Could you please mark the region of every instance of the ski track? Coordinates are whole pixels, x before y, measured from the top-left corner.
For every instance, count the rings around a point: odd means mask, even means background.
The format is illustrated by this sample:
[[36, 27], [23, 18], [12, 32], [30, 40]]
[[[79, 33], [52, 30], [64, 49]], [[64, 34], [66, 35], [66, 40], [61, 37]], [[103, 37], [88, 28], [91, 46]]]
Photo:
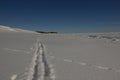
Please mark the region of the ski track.
[[36, 48], [34, 49], [36, 49], [34, 54], [30, 68], [28, 74], [27, 78], [24, 80], [55, 80], [55, 77], [54, 70], [53, 66], [49, 66], [49, 64], [47, 62], [45, 55], [44, 47], [43, 44], [38, 40], [40, 39], [37, 39]]
[[[39, 39], [37, 39], [35, 50], [35, 52], [33, 56], [31, 64], [28, 72], [25, 72], [25, 75], [22, 75], [22, 78], [21, 75], [13, 75], [11, 78], [11, 80], [55, 80], [56, 78], [55, 74], [54, 65], [52, 64], [48, 64], [47, 60], [46, 59], [47, 56], [51, 58], [51, 59], [55, 59], [60, 60], [66, 62], [78, 64], [82, 66], [86, 66], [95, 68], [96, 69], [107, 71], [112, 71], [120, 73], [120, 70], [118, 69], [113, 68], [109, 67], [102, 66], [98, 65], [91, 64], [84, 62], [77, 61], [65, 58], [55, 57], [57, 56], [49, 55], [45, 56], [45, 48], [42, 42], [39, 41]], [[21, 51], [22, 53], [22, 51], [21, 50], [17, 50], [5, 48], [6, 50], [10, 50], [14, 51], [19, 52]], [[17, 79], [17, 78], [21, 77], [21, 79]], [[24, 50], [23, 53], [24, 52], [25, 52]]]

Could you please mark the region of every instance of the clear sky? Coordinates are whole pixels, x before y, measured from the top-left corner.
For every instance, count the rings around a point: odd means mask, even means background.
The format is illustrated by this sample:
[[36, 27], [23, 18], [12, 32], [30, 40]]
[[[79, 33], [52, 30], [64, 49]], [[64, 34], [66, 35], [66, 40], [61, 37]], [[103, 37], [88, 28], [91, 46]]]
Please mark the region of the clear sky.
[[26, 29], [34, 30], [47, 31], [69, 32], [75, 33], [76, 32], [97, 32], [120, 31], [120, 0], [0, 0], [0, 25], [3, 25], [15, 27]]

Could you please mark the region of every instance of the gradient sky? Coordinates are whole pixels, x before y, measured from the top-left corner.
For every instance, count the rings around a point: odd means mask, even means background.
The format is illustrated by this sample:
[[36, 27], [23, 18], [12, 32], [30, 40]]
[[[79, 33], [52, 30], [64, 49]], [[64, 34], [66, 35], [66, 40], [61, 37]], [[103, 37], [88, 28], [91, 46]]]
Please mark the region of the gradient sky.
[[120, 0], [0, 0], [0, 25], [2, 25], [20, 28], [32, 30], [49, 31], [68, 32], [76, 33], [77, 32], [99, 32], [120, 31]]

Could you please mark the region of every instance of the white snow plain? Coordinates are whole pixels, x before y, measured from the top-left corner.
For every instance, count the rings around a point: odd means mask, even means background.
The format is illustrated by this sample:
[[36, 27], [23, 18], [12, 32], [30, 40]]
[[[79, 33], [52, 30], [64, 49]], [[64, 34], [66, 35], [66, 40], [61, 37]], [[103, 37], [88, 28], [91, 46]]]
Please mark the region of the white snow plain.
[[[120, 80], [120, 62], [119, 64], [120, 58], [120, 42], [118, 41], [112, 41], [112, 39], [100, 38], [88, 38], [90, 34], [58, 34], [56, 35], [39, 35], [39, 37], [42, 43], [44, 43], [44, 44], [46, 48], [46, 56], [49, 63], [54, 65], [55, 75], [56, 80]], [[119, 34], [112, 33], [109, 34], [119, 36]], [[104, 36], [109, 36], [104, 33], [103, 32]], [[98, 36], [98, 34], [95, 35]], [[115, 36], [114, 38], [116, 38]]]
[[29, 33], [17, 32], [19, 33], [13, 32], [9, 32], [4, 31], [0, 32], [0, 80], [120, 80], [120, 38], [119, 33], [97, 33], [91, 34], [87, 33], [77, 34], [45, 34]]

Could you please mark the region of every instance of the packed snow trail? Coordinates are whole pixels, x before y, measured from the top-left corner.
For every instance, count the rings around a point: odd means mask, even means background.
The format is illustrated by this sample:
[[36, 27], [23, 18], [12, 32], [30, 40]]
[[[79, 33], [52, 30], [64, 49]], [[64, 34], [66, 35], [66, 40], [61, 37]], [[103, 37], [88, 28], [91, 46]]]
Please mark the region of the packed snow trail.
[[27, 79], [25, 80], [53, 80], [51, 74], [52, 74], [51, 70], [53, 69], [50, 69], [50, 68], [45, 57], [45, 53], [43, 44], [39, 41], [39, 40], [38, 38], [36, 45], [35, 52], [33, 57], [32, 62], [30, 69], [28, 73]]

